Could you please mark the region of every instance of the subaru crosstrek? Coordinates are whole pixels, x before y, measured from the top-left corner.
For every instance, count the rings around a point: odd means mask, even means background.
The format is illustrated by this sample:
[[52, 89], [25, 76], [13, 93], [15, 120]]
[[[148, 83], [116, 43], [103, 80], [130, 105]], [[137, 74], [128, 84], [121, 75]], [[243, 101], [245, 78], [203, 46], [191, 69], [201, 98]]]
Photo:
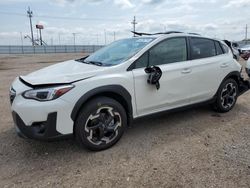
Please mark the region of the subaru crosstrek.
[[196, 104], [211, 103], [215, 110], [219, 112], [227, 112], [233, 108], [239, 95], [249, 89], [248, 82], [243, 80], [241, 73], [242, 66], [234, 59], [231, 51], [227, 45], [221, 41], [191, 34], [169, 32], [161, 35], [143, 36], [119, 40], [86, 57], [56, 64], [24, 76], [16, 77], [10, 89], [11, 109], [17, 132], [23, 137], [44, 140], [49, 140], [69, 135], [73, 135], [81, 145], [92, 150], [100, 150], [108, 148], [115, 144], [121, 137], [126, 127], [130, 125], [134, 119], [159, 112], [188, 107]]

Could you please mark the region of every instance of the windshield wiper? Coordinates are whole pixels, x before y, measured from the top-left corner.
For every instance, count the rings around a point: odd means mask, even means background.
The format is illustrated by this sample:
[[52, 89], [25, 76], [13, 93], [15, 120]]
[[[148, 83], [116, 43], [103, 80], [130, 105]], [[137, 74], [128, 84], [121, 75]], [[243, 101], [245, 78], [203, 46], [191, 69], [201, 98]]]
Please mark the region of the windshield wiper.
[[[101, 63], [103, 62], [95, 61], [85, 61], [86, 58], [80, 58], [82, 59], [77, 59], [76, 61], [88, 64], [91, 64], [99, 66], [106, 66], [106, 64]], [[107, 65], [109, 65], [108, 63]]]
[[94, 61], [88, 61], [84, 63], [86, 63], [95, 65], [99, 66], [103, 66], [103, 63], [102, 62]]
[[103, 66], [103, 63], [95, 61], [85, 61], [85, 58], [80, 58], [82, 59], [77, 59], [76, 61], [88, 64], [91, 64], [99, 66]]
[[76, 61], [84, 63], [88, 63], [87, 64], [89, 63], [84, 60], [87, 58], [81, 58], [79, 59], [74, 60]]

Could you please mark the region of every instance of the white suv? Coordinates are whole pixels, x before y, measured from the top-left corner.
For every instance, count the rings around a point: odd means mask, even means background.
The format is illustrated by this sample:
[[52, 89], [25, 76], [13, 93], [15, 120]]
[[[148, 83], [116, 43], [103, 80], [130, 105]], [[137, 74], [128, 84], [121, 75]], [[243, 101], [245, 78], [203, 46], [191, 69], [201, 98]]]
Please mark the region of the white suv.
[[248, 90], [248, 82], [241, 77], [241, 65], [233, 57], [231, 51], [225, 43], [193, 34], [175, 33], [171, 32], [157, 36], [137, 37], [117, 41], [82, 59], [66, 61], [40, 70], [27, 75], [16, 78], [11, 87], [10, 92], [11, 108], [17, 132], [24, 137], [44, 140], [48, 140], [65, 136], [73, 135], [80, 144], [92, 150], [101, 150], [110, 147], [120, 139], [126, 127], [131, 124], [133, 119], [163, 111], [168, 111], [179, 108], [191, 106], [195, 104], [211, 103], [218, 112], [226, 112], [232, 109], [239, 95]]

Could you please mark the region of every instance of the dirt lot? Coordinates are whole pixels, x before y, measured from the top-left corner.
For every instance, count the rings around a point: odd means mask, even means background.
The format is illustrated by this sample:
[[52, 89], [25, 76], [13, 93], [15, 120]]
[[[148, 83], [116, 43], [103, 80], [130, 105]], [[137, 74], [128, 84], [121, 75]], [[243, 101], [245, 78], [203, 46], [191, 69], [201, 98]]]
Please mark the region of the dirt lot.
[[92, 152], [79, 148], [73, 140], [68, 140], [53, 142], [40, 142], [32, 140], [25, 140], [18, 137], [15, 132], [9, 106], [8, 90], [11, 83], [16, 76], [30, 72], [57, 62], [82, 56], [82, 54], [49, 54], [51, 55], [0, 56], [0, 187], [151, 187], [234, 187], [250, 187], [250, 92], [246, 93], [238, 99], [237, 105], [231, 112], [224, 114], [217, 114], [208, 107], [202, 107], [176, 113], [162, 115], [152, 118], [137, 120], [132, 128], [128, 129], [121, 140], [111, 149], [100, 152]]

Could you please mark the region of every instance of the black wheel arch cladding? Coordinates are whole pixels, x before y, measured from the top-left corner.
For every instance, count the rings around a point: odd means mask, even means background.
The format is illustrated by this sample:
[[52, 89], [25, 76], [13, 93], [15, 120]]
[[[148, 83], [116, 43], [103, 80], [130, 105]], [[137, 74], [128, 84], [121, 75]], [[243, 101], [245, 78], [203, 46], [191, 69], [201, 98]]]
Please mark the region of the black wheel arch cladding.
[[[241, 73], [238, 71], [232, 71], [234, 72], [230, 72], [222, 81], [221, 84], [225, 82], [226, 80], [230, 78], [235, 80], [238, 85], [238, 89], [239, 95], [243, 94], [245, 92], [249, 89], [249, 85], [250, 86], [248, 81], [242, 79], [244, 78], [241, 77]], [[219, 89], [219, 87], [216, 93], [217, 94]]]
[[132, 99], [130, 93], [123, 87], [119, 85], [106, 85], [108, 86], [103, 86], [93, 89], [82, 95], [75, 104], [71, 114], [71, 118], [74, 122], [75, 121], [80, 110], [84, 105], [86, 102], [96, 97], [100, 96], [104, 96], [112, 98], [116, 100], [121, 103], [122, 106], [124, 107], [127, 114], [128, 121], [128, 125], [130, 125], [131, 124], [133, 111], [132, 104]]

